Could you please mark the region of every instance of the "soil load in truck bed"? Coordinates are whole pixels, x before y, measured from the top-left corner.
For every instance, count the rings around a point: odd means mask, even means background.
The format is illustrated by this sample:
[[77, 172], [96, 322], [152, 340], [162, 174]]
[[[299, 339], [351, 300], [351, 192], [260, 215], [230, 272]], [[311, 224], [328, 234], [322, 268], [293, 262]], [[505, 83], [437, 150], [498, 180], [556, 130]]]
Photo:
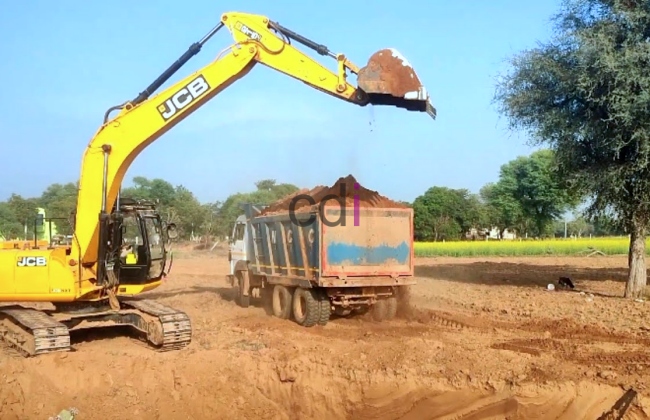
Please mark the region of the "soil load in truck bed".
[[[318, 186], [310, 190], [306, 189], [302, 189], [271, 204], [260, 213], [264, 215], [286, 212], [290, 210], [291, 203], [295, 201], [295, 206], [294, 211], [299, 212], [305, 212], [316, 211], [322, 201], [327, 200], [326, 204], [338, 205], [335, 199], [340, 198], [344, 199], [346, 207], [353, 207], [355, 196], [358, 198], [360, 207], [389, 208], [408, 208], [406, 205], [392, 200], [379, 194], [378, 192], [365, 188], [359, 184], [352, 174], [347, 176], [339, 178], [331, 187], [325, 186]], [[308, 196], [312, 199], [311, 203], [306, 197]], [[298, 200], [295, 198], [301, 196]]]
[[[259, 270], [266, 275], [283, 275], [316, 278], [320, 286], [400, 285], [413, 275], [413, 210], [407, 206], [387, 198], [358, 184], [353, 175], [340, 179], [331, 187], [320, 186], [308, 191], [300, 191], [272, 204], [253, 217], [251, 221], [260, 245], [250, 251], [258, 255], [260, 261]], [[296, 205], [294, 212], [290, 210], [293, 201]], [[324, 200], [325, 206], [319, 206]]]

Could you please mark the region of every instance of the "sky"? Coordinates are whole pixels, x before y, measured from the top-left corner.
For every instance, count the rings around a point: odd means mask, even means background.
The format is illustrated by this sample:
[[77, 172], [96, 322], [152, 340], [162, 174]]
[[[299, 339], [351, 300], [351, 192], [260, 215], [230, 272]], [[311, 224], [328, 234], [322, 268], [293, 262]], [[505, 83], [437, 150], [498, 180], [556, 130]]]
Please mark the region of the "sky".
[[[254, 182], [269, 178], [307, 188], [333, 184], [339, 177], [353, 174], [362, 185], [397, 200], [411, 201], [434, 185], [478, 191], [485, 183], [497, 180], [501, 164], [532, 151], [523, 134], [510, 132], [492, 102], [497, 75], [507, 70], [507, 58], [550, 37], [550, 16], [556, 12], [560, 1], [525, 2], [513, 0], [443, 2], [432, 0], [354, 2], [333, 0], [327, 2], [199, 0], [145, 2], [116, 0], [110, 2], [33, 0], [28, 2], [8, 2], [0, 15], [0, 55], [4, 58], [0, 71], [5, 101], [0, 101], [0, 152], [3, 178], [0, 182], [0, 201], [14, 193], [36, 197], [51, 183], [75, 182], [79, 177], [82, 155], [108, 108], [135, 97], [190, 46], [218, 23], [222, 12], [234, 11], [261, 14], [347, 57], [361, 67], [379, 49], [394, 47], [406, 57], [429, 92], [439, 115], [435, 121], [424, 113], [383, 106], [360, 107], [326, 95], [260, 64], [141, 152], [126, 174], [125, 187], [135, 175], [161, 179], [190, 188], [202, 203], [223, 200], [230, 194], [255, 190]], [[210, 64], [233, 40], [224, 28], [162, 88]], [[301, 50], [335, 71], [334, 61], [299, 45]]]

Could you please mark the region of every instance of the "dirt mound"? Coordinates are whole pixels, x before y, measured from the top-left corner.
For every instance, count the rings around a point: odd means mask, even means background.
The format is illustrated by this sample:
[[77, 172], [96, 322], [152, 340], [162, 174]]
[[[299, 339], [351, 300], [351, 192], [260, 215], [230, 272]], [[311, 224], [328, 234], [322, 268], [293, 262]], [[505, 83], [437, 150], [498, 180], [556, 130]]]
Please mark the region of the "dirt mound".
[[378, 192], [365, 188], [358, 183], [352, 174], [339, 178], [331, 187], [323, 186], [318, 186], [310, 190], [302, 189], [271, 204], [261, 213], [262, 215], [281, 213], [289, 211], [293, 201], [295, 204], [295, 211], [306, 212], [317, 210], [321, 202], [331, 203], [334, 204], [338, 200], [345, 203], [346, 206], [353, 207], [355, 203], [355, 198], [359, 199], [359, 207], [372, 208], [408, 208], [403, 204], [399, 203], [379, 194]]

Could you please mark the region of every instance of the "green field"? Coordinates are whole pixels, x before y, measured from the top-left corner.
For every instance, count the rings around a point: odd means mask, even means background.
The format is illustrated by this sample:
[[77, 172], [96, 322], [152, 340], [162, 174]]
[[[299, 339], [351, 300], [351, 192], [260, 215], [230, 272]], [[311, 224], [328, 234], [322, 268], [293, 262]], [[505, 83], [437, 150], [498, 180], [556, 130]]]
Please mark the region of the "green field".
[[474, 241], [434, 242], [415, 242], [415, 257], [450, 256], [454, 257], [485, 256], [537, 256], [547, 255], [570, 256], [585, 256], [596, 250], [608, 255], [627, 255], [629, 243], [629, 237], [609, 237], [605, 238], [596, 238], [537, 240]]

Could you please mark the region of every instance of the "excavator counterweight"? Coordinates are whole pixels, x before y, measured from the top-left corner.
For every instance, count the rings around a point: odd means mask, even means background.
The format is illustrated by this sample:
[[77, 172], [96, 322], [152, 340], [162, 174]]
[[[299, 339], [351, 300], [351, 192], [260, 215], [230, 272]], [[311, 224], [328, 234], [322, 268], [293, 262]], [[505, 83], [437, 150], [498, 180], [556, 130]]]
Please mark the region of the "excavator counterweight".
[[413, 111], [420, 111], [425, 112], [435, 119], [437, 111], [430, 102], [428, 92], [419, 79], [410, 63], [394, 48], [379, 50], [370, 57], [367, 65], [359, 70], [357, 77], [357, 84], [360, 89], [367, 93], [371, 104], [380, 105], [391, 105]]

